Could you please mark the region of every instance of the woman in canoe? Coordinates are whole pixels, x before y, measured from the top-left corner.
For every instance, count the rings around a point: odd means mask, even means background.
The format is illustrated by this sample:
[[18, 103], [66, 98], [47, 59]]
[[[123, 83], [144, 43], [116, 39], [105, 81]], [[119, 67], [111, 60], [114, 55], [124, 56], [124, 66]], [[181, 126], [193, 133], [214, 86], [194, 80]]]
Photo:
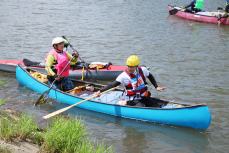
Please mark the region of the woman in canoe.
[[[57, 37], [52, 40], [52, 45], [53, 47], [48, 54], [46, 58], [45, 68], [48, 74], [48, 77], [49, 83], [53, 83], [54, 82], [55, 87], [61, 90], [65, 91], [70, 90], [74, 88], [74, 86], [72, 82], [68, 77], [69, 75], [70, 65], [72, 65], [76, 64], [78, 56], [79, 56], [77, 52], [73, 52], [72, 56], [70, 53], [64, 51], [65, 44], [66, 40], [64, 38], [60, 37]], [[54, 81], [55, 79], [55, 83]]]
[[186, 12], [196, 13], [202, 11], [204, 6], [204, 0], [193, 0], [190, 4], [184, 7], [186, 10]]
[[165, 89], [165, 87], [158, 86], [158, 85], [155, 79], [152, 74], [148, 71], [146, 67], [139, 67], [140, 61], [137, 55], [132, 55], [128, 57], [126, 61], [126, 65], [129, 67], [117, 77], [115, 81], [108, 85], [104, 87], [99, 91], [95, 94], [100, 97], [100, 93], [114, 87], [121, 85], [126, 88], [125, 89], [125, 93], [126, 95], [124, 100], [122, 104], [125, 105], [129, 105], [133, 106], [138, 105], [142, 105], [148, 107], [154, 105], [151, 99], [150, 98], [151, 93], [149, 92], [147, 87], [146, 84], [146, 78], [148, 78], [152, 84], [153, 84], [157, 91], [161, 91]]

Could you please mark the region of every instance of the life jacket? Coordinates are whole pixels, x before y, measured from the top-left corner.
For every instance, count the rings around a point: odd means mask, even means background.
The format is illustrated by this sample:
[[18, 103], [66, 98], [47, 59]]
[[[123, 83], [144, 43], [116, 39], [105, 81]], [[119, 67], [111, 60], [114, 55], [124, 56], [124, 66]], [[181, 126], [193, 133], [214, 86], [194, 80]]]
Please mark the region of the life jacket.
[[129, 84], [125, 86], [126, 90], [126, 95], [129, 96], [136, 96], [134, 95], [140, 94], [142, 96], [146, 96], [147, 92], [146, 79], [141, 68], [140, 67], [136, 68], [138, 69], [138, 73], [136, 75], [131, 73], [129, 73], [126, 69], [125, 71], [129, 76], [130, 77], [130, 81]]
[[[69, 59], [67, 54], [64, 50], [62, 53], [55, 52], [57, 51], [54, 49], [53, 49], [47, 54], [50, 55], [50, 54], [53, 55], [56, 61], [56, 63], [54, 67], [57, 73], [57, 75], [60, 75], [62, 77], [67, 77], [69, 76], [70, 64], [67, 63], [69, 62]], [[64, 67], [68, 64], [68, 66], [66, 68]]]
[[204, 0], [196, 0], [195, 7], [197, 9], [198, 9], [202, 10], [204, 6]]

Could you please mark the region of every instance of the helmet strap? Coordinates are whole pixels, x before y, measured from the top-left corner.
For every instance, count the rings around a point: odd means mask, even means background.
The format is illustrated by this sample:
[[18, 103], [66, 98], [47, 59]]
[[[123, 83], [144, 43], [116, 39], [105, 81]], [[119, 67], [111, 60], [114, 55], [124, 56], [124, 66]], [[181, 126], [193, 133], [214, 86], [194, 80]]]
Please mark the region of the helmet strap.
[[63, 50], [59, 50], [57, 47], [57, 44], [54, 44], [53, 47], [58, 53], [63, 52]]

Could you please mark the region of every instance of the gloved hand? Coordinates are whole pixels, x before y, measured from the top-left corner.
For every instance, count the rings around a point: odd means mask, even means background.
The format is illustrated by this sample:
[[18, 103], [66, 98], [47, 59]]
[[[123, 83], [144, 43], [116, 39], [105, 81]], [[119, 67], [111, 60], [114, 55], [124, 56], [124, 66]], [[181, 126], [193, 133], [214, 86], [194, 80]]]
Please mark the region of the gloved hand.
[[60, 75], [59, 77], [56, 73], [53, 77], [54, 77], [54, 79], [58, 81], [59, 79], [60, 81]]
[[95, 98], [96, 97], [100, 97], [101, 95], [101, 91], [100, 90], [94, 93]]
[[64, 38], [64, 46], [66, 49], [69, 45], [69, 42]]
[[72, 54], [72, 55], [74, 58], [78, 58], [79, 56], [78, 52], [76, 51], [75, 50]]
[[68, 43], [64, 43], [64, 47], [66, 48], [70, 45]]
[[158, 91], [162, 91], [166, 89], [166, 87], [160, 86], [159, 86], [155, 89]]

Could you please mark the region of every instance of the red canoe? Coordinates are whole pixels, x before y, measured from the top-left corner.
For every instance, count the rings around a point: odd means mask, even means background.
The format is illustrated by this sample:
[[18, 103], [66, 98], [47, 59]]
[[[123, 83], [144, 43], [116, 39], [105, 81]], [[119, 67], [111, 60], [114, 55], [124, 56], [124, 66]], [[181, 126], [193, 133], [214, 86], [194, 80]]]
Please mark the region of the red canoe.
[[229, 17], [226, 15], [225, 17], [225, 12], [223, 11], [207, 12], [202, 12], [194, 13], [186, 12], [180, 7], [179, 7], [168, 5], [168, 11], [170, 12], [172, 10], [177, 10], [177, 11], [174, 15], [184, 19], [191, 20], [195, 21], [208, 23], [217, 24], [229, 25]]
[[[83, 78], [87, 80], [87, 79], [100, 80], [113, 80], [122, 72], [126, 69], [126, 66], [121, 66], [109, 64], [108, 65], [101, 69], [84, 69], [83, 71], [82, 67], [77, 66], [79, 67], [73, 68], [70, 72], [70, 77], [77, 80], [82, 79], [82, 75], [83, 73]], [[23, 60], [0, 60], [0, 71], [11, 72], [15, 73], [16, 69], [16, 65], [20, 64], [21, 65], [25, 67], [34, 68], [32, 69], [38, 70], [45, 73], [44, 64], [38, 62], [34, 62], [26, 59]]]

